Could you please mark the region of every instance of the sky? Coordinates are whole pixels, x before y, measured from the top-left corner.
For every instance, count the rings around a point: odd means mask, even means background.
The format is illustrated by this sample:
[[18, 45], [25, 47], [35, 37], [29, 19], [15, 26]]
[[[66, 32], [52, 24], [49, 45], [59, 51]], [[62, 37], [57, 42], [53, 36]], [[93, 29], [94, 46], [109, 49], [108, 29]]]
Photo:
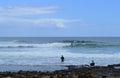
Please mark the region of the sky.
[[120, 0], [0, 0], [0, 37], [109, 37], [107, 36], [114, 37], [120, 37]]

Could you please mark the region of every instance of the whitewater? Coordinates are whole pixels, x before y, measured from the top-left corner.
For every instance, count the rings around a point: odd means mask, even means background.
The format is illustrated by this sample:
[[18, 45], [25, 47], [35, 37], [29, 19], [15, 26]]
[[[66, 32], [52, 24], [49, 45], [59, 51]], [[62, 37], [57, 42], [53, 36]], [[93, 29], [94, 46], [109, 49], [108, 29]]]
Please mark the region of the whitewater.
[[[88, 66], [92, 59], [93, 60], [95, 61], [96, 65], [101, 65], [116, 64], [120, 63], [120, 38], [118, 37], [7, 37], [3, 38], [0, 38], [0, 71], [15, 70], [49, 70], [60, 69], [64, 68], [60, 66], [71, 65], [83, 65], [88, 64]], [[61, 55], [64, 55], [65, 59], [65, 63], [61, 63], [60, 59]]]

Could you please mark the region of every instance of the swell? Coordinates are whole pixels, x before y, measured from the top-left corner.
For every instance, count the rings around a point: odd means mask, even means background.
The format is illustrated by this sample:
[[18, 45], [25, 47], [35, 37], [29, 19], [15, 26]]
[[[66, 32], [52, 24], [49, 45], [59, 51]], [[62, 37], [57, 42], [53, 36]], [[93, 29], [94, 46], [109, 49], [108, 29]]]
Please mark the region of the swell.
[[82, 41], [76, 40], [69, 40], [65, 41], [61, 41], [65, 43], [70, 43], [70, 45], [65, 47], [85, 47], [92, 48], [96, 48], [99, 47], [97, 48], [110, 47], [120, 47], [120, 44], [118, 43], [110, 43], [100, 42], [92, 41], [88, 41], [80, 40]]
[[99, 48], [114, 47], [120, 47], [120, 44], [116, 43], [117, 44], [109, 43], [100, 42], [92, 41], [78, 40], [69, 40], [57, 41], [46, 43], [35, 43], [37, 42], [33, 43], [32, 41], [25, 41], [15, 40], [13, 41], [9, 42], [11, 41], [7, 42], [0, 42], [1, 44], [0, 43], [0, 48], [57, 48], [55, 47], [59, 48], [63, 47], [61, 48], [76, 48], [74, 47], [82, 48], [80, 47], [89, 48]]
[[69, 43], [60, 43], [54, 42], [56, 43], [52, 43], [38, 44], [32, 44], [34, 43], [30, 44], [24, 44], [26, 43], [23, 44], [19, 43], [11, 44], [7, 44], [1, 45], [0, 43], [0, 48], [59, 48], [67, 46], [71, 46], [70, 45]]

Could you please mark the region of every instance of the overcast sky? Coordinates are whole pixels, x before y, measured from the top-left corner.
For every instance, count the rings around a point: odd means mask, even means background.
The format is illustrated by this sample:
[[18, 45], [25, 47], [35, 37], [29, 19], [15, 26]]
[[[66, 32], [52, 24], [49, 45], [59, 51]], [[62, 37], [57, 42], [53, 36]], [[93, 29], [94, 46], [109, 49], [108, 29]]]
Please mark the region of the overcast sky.
[[120, 0], [0, 0], [0, 37], [46, 37], [79, 37], [86, 36], [84, 37], [103, 36], [119, 36], [120, 38]]

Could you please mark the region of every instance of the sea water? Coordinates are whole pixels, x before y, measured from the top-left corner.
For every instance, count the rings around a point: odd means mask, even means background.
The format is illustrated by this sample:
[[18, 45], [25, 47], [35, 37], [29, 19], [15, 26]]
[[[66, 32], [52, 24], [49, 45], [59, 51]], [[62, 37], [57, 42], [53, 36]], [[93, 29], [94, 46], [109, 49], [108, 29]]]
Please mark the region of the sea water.
[[[120, 38], [118, 37], [5, 37], [1, 37], [0, 40], [0, 71], [7, 71], [26, 70], [43, 70], [47, 71], [61, 69], [65, 69], [64, 65], [81, 65], [90, 64], [91, 60], [94, 60], [96, 64], [97, 65], [101, 65], [116, 64], [120, 63]], [[61, 59], [60, 58], [62, 54], [65, 58], [65, 59], [64, 63], [61, 63]]]

